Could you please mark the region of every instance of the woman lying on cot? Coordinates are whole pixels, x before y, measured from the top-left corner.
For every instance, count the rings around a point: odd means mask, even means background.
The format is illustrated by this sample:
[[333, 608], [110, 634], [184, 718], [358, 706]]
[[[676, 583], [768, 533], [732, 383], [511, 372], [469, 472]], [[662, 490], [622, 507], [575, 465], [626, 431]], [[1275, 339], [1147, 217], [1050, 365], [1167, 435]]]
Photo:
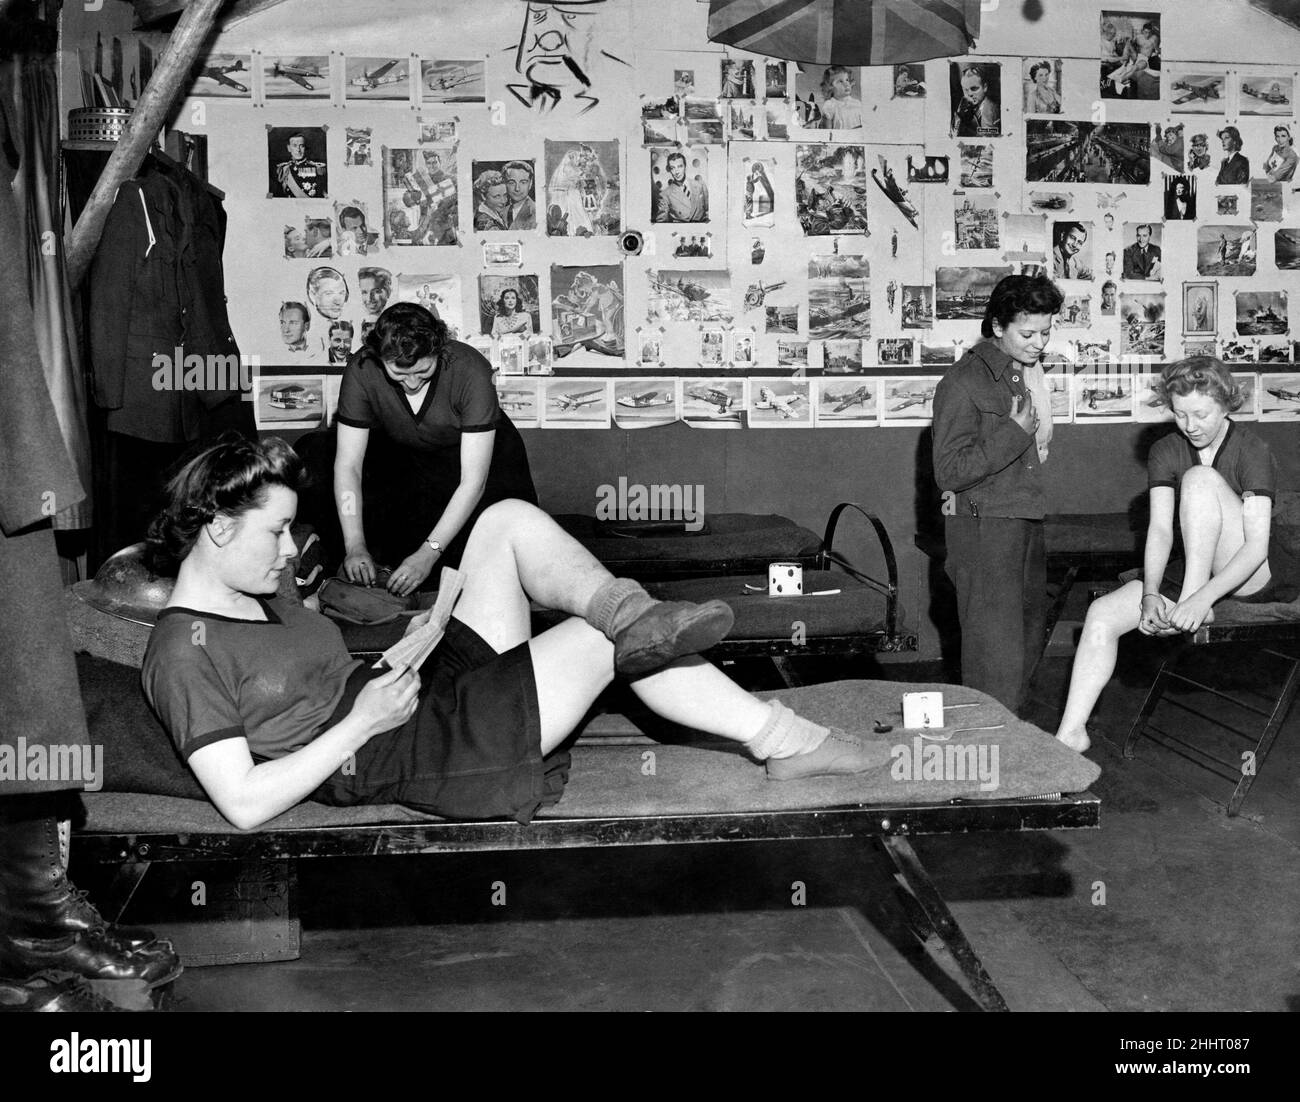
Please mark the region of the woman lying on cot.
[[[1245, 602], [1290, 601], [1300, 595], [1300, 564], [1270, 535], [1277, 466], [1265, 442], [1227, 416], [1241, 406], [1245, 396], [1221, 360], [1203, 355], [1167, 365], [1155, 386], [1153, 405], [1170, 407], [1178, 431], [1157, 440], [1148, 457], [1149, 519], [1142, 577], [1094, 601], [1088, 612], [1074, 663], [1069, 693], [1056, 737], [1080, 753], [1091, 744], [1084, 726], [1114, 669], [1119, 637], [1135, 628], [1148, 636], [1193, 632], [1213, 619], [1213, 604], [1226, 597]], [[1182, 536], [1184, 562], [1170, 562], [1176, 516]]]
[[[673, 722], [742, 742], [774, 780], [857, 773], [888, 764], [888, 748], [813, 724], [777, 702], [760, 702], [695, 654], [722, 640], [733, 621], [727, 604], [656, 603], [634, 580], [615, 578], [541, 510], [514, 499], [487, 508], [472, 529], [463, 561], [464, 587], [442, 641], [420, 668], [377, 671], [350, 657], [334, 622], [273, 596], [296, 548], [289, 533], [296, 507], [300, 460], [283, 441], [223, 440], [188, 463], [168, 486], [167, 506], [151, 527], [150, 547], [158, 564], [179, 564], [175, 589], [150, 638], [141, 676], [147, 698], [212, 802], [234, 826], [251, 830], [307, 798], [328, 804], [397, 803], [454, 818], [513, 817], [522, 822], [560, 798], [570, 759], [557, 751], [616, 673], [632, 680], [632, 689], [653, 711]], [[573, 617], [531, 639], [529, 598]]]

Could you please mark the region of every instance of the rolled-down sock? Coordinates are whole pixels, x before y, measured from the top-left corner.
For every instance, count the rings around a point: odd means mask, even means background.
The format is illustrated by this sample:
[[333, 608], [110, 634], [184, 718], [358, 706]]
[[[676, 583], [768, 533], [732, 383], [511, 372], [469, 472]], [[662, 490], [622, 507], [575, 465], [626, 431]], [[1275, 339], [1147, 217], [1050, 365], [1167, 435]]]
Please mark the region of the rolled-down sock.
[[613, 641], [620, 632], [657, 603], [637, 581], [625, 578], [611, 578], [599, 588], [590, 600], [584, 616], [585, 621]]
[[759, 760], [786, 758], [816, 750], [829, 734], [828, 728], [815, 724], [800, 716], [777, 700], [769, 701], [771, 713], [764, 725], [755, 736], [748, 741], [747, 746], [751, 754]]

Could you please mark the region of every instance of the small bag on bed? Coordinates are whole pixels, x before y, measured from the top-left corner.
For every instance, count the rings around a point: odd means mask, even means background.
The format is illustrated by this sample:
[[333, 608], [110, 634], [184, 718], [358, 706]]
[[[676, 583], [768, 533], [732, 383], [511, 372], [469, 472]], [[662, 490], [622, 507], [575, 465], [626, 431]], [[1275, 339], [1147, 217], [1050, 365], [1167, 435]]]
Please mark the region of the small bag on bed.
[[360, 585], [338, 577], [329, 578], [320, 588], [317, 595], [321, 611], [332, 618], [353, 624], [366, 625], [384, 624], [397, 619], [401, 614], [417, 607], [416, 595], [402, 597], [389, 592], [385, 587], [389, 574], [388, 570], [380, 570], [374, 586]]

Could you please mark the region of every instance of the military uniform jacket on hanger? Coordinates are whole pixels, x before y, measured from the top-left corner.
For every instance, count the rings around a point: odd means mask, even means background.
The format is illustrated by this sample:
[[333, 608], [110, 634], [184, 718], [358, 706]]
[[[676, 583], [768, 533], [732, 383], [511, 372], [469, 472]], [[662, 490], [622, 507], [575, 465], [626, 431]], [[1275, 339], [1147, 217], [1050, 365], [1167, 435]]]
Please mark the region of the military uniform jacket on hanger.
[[[240, 355], [227, 317], [222, 266], [225, 216], [221, 203], [188, 173], [162, 166], [120, 187], [90, 272], [91, 344], [95, 402], [107, 412], [106, 425], [110, 431], [161, 443], [186, 443], [203, 437], [206, 413], [235, 396], [237, 390], [212, 384], [230, 383]], [[184, 357], [204, 357], [203, 389], [184, 389], [184, 362], [172, 368], [179, 347]], [[162, 362], [154, 357], [165, 356], [171, 389], [157, 387], [154, 380]], [[208, 357], [231, 357], [227, 371]]]

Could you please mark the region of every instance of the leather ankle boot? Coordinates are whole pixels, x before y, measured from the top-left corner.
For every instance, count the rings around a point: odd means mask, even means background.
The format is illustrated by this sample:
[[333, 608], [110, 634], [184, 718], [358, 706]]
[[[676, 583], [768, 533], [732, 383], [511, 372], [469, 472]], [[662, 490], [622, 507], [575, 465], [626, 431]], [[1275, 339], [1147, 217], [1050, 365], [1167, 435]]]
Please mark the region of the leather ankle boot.
[[0, 978], [0, 1012], [71, 1012], [75, 1013], [98, 1012], [120, 1012], [123, 1008], [96, 993], [85, 979], [65, 973], [38, 973], [21, 982]]
[[108, 927], [93, 905], [68, 880], [60, 858], [57, 819], [44, 817], [0, 823], [0, 974], [21, 977], [43, 970], [66, 971], [94, 979], [143, 979], [150, 987], [170, 981], [180, 974], [180, 962], [169, 942], [159, 942], [148, 929]]

